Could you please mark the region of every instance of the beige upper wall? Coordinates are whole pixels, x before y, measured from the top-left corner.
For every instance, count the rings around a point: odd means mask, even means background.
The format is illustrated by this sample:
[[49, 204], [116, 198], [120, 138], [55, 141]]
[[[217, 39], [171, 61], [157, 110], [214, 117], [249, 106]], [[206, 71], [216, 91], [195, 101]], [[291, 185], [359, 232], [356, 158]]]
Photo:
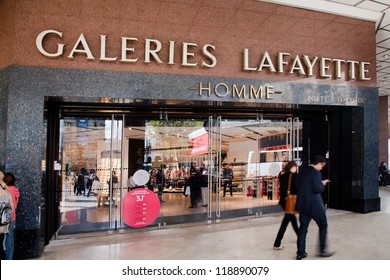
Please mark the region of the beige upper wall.
[[[0, 69], [11, 65], [58, 68], [113, 71], [159, 73], [242, 78], [247, 79], [279, 80], [283, 81], [301, 79], [305, 82], [353, 85], [376, 87], [375, 60], [375, 23], [321, 13], [249, 0], [105, 0], [0, 0], [0, 46], [7, 51], [0, 53]], [[250, 62], [258, 66], [263, 52], [268, 51], [276, 64], [275, 55], [279, 52], [288, 52], [293, 56], [304, 55], [370, 62], [369, 73], [370, 81], [353, 81], [300, 77], [296, 74], [271, 74], [267, 71], [259, 72], [251, 72], [243, 71], [243, 48], [250, 49]], [[215, 68], [186, 67], [180, 66], [182, 42], [196, 43], [198, 47], [193, 61], [200, 61], [200, 48], [206, 44], [212, 44], [216, 48], [213, 53], [219, 62]], [[121, 56], [121, 37], [133, 37], [139, 40], [135, 46], [135, 56], [139, 58], [137, 63], [109, 62], [99, 61], [100, 51], [100, 35], [108, 35], [107, 44], [107, 57]], [[63, 32], [63, 39], [53, 37], [45, 41], [45, 48], [54, 52], [57, 43], [66, 43], [64, 54], [61, 58], [47, 58], [38, 51], [35, 42], [39, 33], [50, 28]], [[160, 41], [163, 47], [159, 55], [165, 63], [161, 64], [153, 61], [148, 64], [144, 63], [144, 53], [145, 39], [154, 39]], [[66, 58], [82, 32], [83, 33], [96, 60], [87, 60], [85, 55], [78, 55], [72, 60]], [[176, 41], [175, 65], [167, 65], [168, 49], [168, 41]]]

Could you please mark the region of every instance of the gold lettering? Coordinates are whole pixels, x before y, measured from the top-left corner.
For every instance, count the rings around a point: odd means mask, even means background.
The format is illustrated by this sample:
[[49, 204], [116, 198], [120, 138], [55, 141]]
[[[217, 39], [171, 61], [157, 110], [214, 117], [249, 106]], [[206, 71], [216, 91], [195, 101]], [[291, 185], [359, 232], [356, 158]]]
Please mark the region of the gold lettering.
[[184, 41], [183, 45], [182, 54], [182, 66], [194, 67], [199, 63], [189, 63], [188, 60], [189, 57], [192, 58], [196, 55], [192, 52], [189, 52], [189, 48], [192, 47], [197, 47], [197, 44], [193, 43], [185, 43]]
[[311, 62], [310, 58], [306, 55], [302, 56], [304, 57], [304, 61], [308, 69], [308, 71], [307, 75], [309, 76], [313, 76], [313, 68], [318, 58], [316, 55]]
[[243, 70], [246, 71], [256, 71], [257, 68], [255, 67], [250, 68], [249, 65], [249, 61], [248, 57], [249, 55], [249, 51], [248, 49], [244, 49], [243, 63], [244, 67]]
[[262, 71], [263, 67], [270, 68], [268, 69], [272, 72], [276, 72], [276, 70], [270, 57], [268, 52], [266, 51], [264, 54], [260, 63], [257, 71]]
[[308, 101], [311, 102], [318, 102], [319, 101], [319, 97], [317, 96], [308, 96]]
[[333, 59], [333, 60], [335, 63], [335, 75], [337, 79], [340, 79], [341, 77], [341, 63], [344, 62], [345, 62], [345, 60], [339, 59]]
[[245, 98], [246, 92], [246, 85], [242, 85], [240, 90], [239, 91], [236, 84], [233, 84], [232, 86], [233, 90], [233, 94], [232, 92], [233, 97], [237, 96], [237, 98]]
[[117, 59], [117, 57], [113, 57], [113, 58], [106, 57], [106, 45], [107, 35], [100, 35], [101, 39], [101, 43], [100, 56], [99, 60], [104, 61], [116, 61]]
[[278, 71], [279, 73], [283, 73], [284, 72], [283, 65], [288, 65], [288, 62], [286, 61], [284, 61], [284, 56], [290, 56], [290, 53], [280, 52], [278, 54]]
[[263, 98], [263, 87], [261, 86], [258, 87], [256, 92], [256, 90], [255, 87], [252, 85], [250, 85], [250, 97], [248, 98], [254, 98], [259, 99]]
[[297, 70], [300, 75], [304, 75], [306, 74], [303, 68], [303, 66], [300, 60], [299, 54], [298, 56], [297, 54], [293, 62], [290, 72], [290, 74], [294, 74], [292, 73]]
[[270, 95], [274, 94], [274, 87], [272, 86], [266, 86], [265, 90], [266, 94], [266, 99], [275, 99], [271, 96]]
[[[87, 59], [92, 60], [94, 60], [95, 59], [83, 34], [81, 34], [78, 39], [68, 57], [68, 58], [73, 59], [74, 57], [74, 53], [86, 54], [87, 55]], [[82, 49], [78, 49], [79, 44], [83, 45], [82, 46]]]
[[40, 53], [41, 52], [44, 56], [51, 57], [57, 57], [62, 55], [63, 53], [65, 44], [57, 44], [57, 52], [55, 53], [48, 53], [43, 47], [43, 41], [46, 35], [53, 34], [55, 34], [62, 38], [62, 32], [59, 32], [55, 30], [47, 30], [42, 32], [37, 36], [36, 41], [36, 45]]
[[138, 42], [138, 39], [136, 38], [126, 37], [122, 37], [122, 45], [121, 62], [127, 62], [134, 63], [138, 61], [138, 58], [131, 58], [133, 59], [127, 58], [127, 53], [130, 52], [134, 53], [135, 49], [133, 48], [128, 48], [127, 45], [128, 41], [134, 41]]
[[168, 63], [169, 65], [173, 65], [175, 64], [174, 61], [174, 55], [175, 45], [175, 41], [169, 41], [169, 56]]
[[[227, 85], [223, 83], [220, 83], [216, 85], [214, 91], [216, 96], [221, 97], [221, 98], [227, 96], [228, 92], [229, 94], [229, 89]], [[218, 90], [218, 89], [221, 85], [224, 89], [224, 93], [221, 94]]]
[[365, 66], [369, 66], [371, 64], [368, 62], [362, 62], [360, 63], [359, 74], [359, 79], [362, 80], [371, 80], [371, 77], [366, 77], [366, 73], [368, 73], [368, 69], [365, 69]]
[[348, 64], [349, 64], [349, 79], [353, 79], [352, 80], [356, 79], [355, 72], [355, 64], [359, 64], [359, 62], [357, 61], [349, 60], [345, 62]]
[[332, 76], [332, 74], [326, 74], [326, 71], [329, 70], [329, 64], [326, 64], [332, 60], [329, 58], [320, 58], [320, 77], [325, 78], [331, 78]]
[[206, 90], [204, 91], [208, 92], [208, 96], [210, 97], [211, 93], [211, 85], [210, 81], [207, 85], [207, 87], [203, 87], [203, 83], [201, 81], [199, 84], [199, 95], [202, 96], [202, 91]]
[[210, 64], [203, 61], [202, 62], [201, 66], [211, 68], [216, 66], [217, 64], [217, 60], [215, 56], [213, 55], [209, 49], [215, 50], [215, 46], [211, 45], [207, 44], [209, 45], [204, 45], [202, 48], [202, 52], [210, 62]]
[[[152, 56], [158, 63], [163, 64], [163, 63], [159, 57], [158, 54], [162, 48], [162, 45], [160, 41], [152, 39], [145, 39], [145, 58], [144, 62], [146, 63], [150, 63], [151, 62], [150, 57]], [[155, 49], [151, 49], [151, 45], [153, 44], [155, 45]]]

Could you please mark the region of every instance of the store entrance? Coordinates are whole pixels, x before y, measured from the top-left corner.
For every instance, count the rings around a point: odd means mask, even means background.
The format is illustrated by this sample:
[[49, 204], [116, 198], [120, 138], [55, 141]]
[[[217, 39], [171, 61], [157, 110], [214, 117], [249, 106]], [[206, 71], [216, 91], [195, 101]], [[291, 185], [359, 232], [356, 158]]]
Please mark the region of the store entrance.
[[[299, 119], [283, 115], [247, 114], [243, 117], [232, 114], [191, 114], [190, 118], [181, 112], [169, 111], [162, 111], [152, 114], [112, 114], [104, 117], [82, 116], [64, 116], [60, 121], [60, 138], [61, 188], [62, 192], [60, 205], [61, 219], [60, 235], [65, 234], [103, 230], [109, 231], [131, 229], [127, 224], [123, 222], [121, 203], [127, 193], [138, 188], [148, 189], [157, 195], [161, 204], [158, 218], [149, 225], [162, 228], [173, 224], [197, 222], [215, 223], [227, 218], [250, 216], [260, 216], [264, 213], [279, 211], [278, 202], [279, 197], [277, 177], [285, 161], [292, 160], [300, 161], [302, 153], [302, 123]], [[141, 169], [146, 170], [151, 177], [146, 185], [136, 185], [132, 179], [135, 172]], [[164, 181], [161, 187], [158, 177], [159, 172], [164, 173]]]

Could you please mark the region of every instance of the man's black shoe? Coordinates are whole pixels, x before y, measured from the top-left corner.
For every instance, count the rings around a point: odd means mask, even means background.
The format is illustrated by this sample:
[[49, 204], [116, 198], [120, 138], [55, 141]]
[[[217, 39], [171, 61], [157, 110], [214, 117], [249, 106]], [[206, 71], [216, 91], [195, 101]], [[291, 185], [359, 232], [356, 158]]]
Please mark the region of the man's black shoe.
[[320, 252], [318, 256], [320, 257], [324, 257], [325, 258], [333, 256], [335, 253], [336, 252]]
[[304, 255], [297, 255], [296, 259], [298, 260], [302, 260], [302, 259], [307, 257], [307, 253], [302, 254]]

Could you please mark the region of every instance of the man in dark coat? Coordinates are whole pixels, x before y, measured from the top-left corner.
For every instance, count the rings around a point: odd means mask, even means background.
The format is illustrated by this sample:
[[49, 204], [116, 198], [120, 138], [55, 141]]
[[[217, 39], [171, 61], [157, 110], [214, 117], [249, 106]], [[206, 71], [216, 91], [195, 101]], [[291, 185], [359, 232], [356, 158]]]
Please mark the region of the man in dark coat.
[[200, 197], [201, 176], [201, 174], [200, 173], [193, 165], [190, 170], [190, 176], [189, 180], [190, 186], [190, 196], [191, 206], [188, 208], [196, 208], [197, 206], [198, 201]]
[[319, 257], [330, 257], [335, 253], [330, 253], [326, 251], [326, 246], [327, 226], [328, 228], [325, 206], [321, 194], [324, 190], [325, 185], [330, 181], [327, 179], [322, 181], [321, 171], [326, 164], [326, 159], [320, 156], [314, 156], [309, 166], [300, 170], [296, 177], [297, 195], [296, 210], [300, 213], [299, 218], [300, 224], [297, 243], [297, 260], [307, 257], [306, 248], [306, 238], [310, 221], [314, 219], [319, 228], [319, 236], [320, 240]]

